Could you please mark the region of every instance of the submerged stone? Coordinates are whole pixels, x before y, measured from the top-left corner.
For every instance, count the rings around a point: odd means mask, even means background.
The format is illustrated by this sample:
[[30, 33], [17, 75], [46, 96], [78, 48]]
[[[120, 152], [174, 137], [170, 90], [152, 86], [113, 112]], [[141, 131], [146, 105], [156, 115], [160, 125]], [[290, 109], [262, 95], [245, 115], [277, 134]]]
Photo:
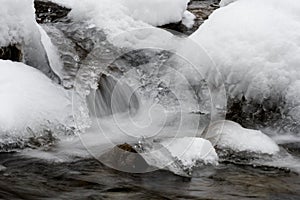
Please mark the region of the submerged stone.
[[145, 172], [150, 167], [140, 154], [138, 154], [136, 150], [130, 145], [126, 143], [119, 145], [116, 146], [112, 149], [102, 155], [101, 155], [100, 159], [102, 163], [108, 166], [121, 171], [127, 172], [138, 173]]

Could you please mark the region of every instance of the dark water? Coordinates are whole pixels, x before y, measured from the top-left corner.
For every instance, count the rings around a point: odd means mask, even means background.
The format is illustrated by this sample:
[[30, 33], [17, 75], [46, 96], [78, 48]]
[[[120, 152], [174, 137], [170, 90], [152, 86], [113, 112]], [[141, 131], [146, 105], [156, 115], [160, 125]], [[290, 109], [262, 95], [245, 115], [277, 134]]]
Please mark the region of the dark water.
[[0, 172], [0, 198], [3, 199], [300, 199], [300, 178], [298, 174], [291, 172], [273, 168], [256, 168], [249, 166], [241, 166], [223, 163], [216, 167], [205, 167], [195, 170], [192, 179], [176, 176], [169, 172], [162, 170], [145, 174], [131, 174], [115, 171], [104, 166], [96, 160], [91, 159], [74, 161], [70, 163], [55, 163], [33, 158], [26, 158], [16, 154], [10, 154], [6, 153], [1, 155], [0, 163], [6, 167], [6, 170]]

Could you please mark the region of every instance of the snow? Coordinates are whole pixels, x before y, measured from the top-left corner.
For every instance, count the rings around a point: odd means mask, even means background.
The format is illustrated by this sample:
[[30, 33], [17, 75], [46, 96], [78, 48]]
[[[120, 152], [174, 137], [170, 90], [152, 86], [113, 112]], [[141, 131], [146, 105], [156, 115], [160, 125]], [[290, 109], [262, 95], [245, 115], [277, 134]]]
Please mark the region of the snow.
[[219, 4], [221, 7], [226, 6], [231, 3], [236, 1], [238, 0], [221, 0], [221, 2]]
[[194, 24], [194, 21], [196, 17], [194, 14], [188, 11], [185, 11], [183, 16], [182, 23], [183, 24], [188, 28], [192, 28]]
[[108, 36], [108, 39], [111, 39], [115, 37], [124, 32], [136, 29], [149, 27], [149, 25], [141, 21], [137, 21], [128, 15], [129, 12], [127, 8], [117, 1], [105, 0], [54, 0], [52, 1], [64, 6], [72, 8], [72, 9], [69, 15], [72, 19], [79, 21], [85, 21], [105, 32]]
[[58, 78], [56, 76], [52, 71], [49, 65], [48, 58], [45, 51], [43, 44], [41, 42], [41, 34], [39, 30], [39, 27], [35, 20], [35, 12], [34, 7], [33, 0], [3, 0], [0, 9], [0, 47], [5, 46], [12, 44], [18, 44], [21, 48], [23, 56], [23, 62], [42, 71], [45, 74], [58, 82]]
[[21, 43], [25, 40], [31, 38], [31, 35], [36, 33], [37, 29], [34, 14], [33, 0], [2, 0], [0, 8], [0, 25], [1, 23], [0, 30], [0, 46], [6, 46], [12, 43]]
[[0, 132], [20, 133], [28, 127], [34, 130], [39, 127], [51, 123], [55, 123], [64, 124], [65, 120], [71, 113], [70, 107], [71, 103], [67, 97], [64, 90], [55, 84], [43, 74], [39, 71], [22, 63], [0, 60], [0, 117]]
[[209, 127], [208, 132], [206, 136], [210, 141], [218, 147], [221, 148], [229, 149], [233, 150], [237, 152], [243, 151], [247, 151], [256, 153], [275, 154], [279, 152], [279, 148], [277, 144], [269, 137], [261, 132], [262, 131], [247, 129], [242, 127], [237, 123], [230, 121], [219, 121], [214, 123]]
[[218, 162], [218, 157], [213, 146], [212, 145], [209, 141], [201, 138], [191, 137], [182, 137], [184, 138], [179, 138], [165, 139], [160, 142], [172, 155], [175, 159], [176, 158], [181, 161], [184, 166], [189, 168], [195, 166], [198, 162], [202, 162], [205, 164], [212, 164], [216, 165]]
[[109, 0], [52, 0], [55, 2], [68, 7], [73, 8], [69, 16], [80, 21], [85, 20], [102, 30], [108, 35], [108, 40], [124, 32], [162, 25], [174, 22], [178, 22], [182, 20], [185, 11], [187, 7], [188, 0], [154, 0], [150, 1], [146, 0], [117, 0], [113, 1]]
[[128, 9], [128, 14], [136, 20], [140, 20], [151, 25], [156, 26], [160, 26], [166, 24], [173, 23], [181, 21], [186, 10], [189, 0], [150, 0], [152, 1], [146, 0], [117, 0]]
[[[281, 97], [287, 97], [287, 103], [291, 108], [300, 103], [299, 95], [299, 84], [297, 83], [300, 79], [299, 69], [300, 61], [300, 23], [300, 5], [299, 1], [289, 0], [285, 1], [277, 0], [239, 0], [229, 5], [216, 10], [205, 22], [190, 38], [205, 49], [216, 65], [223, 76], [227, 89], [228, 95], [235, 97], [243, 95], [249, 100], [254, 99], [259, 102], [265, 99], [277, 99]], [[205, 69], [209, 71], [211, 66], [209, 66]], [[198, 59], [198, 64], [202, 61]]]

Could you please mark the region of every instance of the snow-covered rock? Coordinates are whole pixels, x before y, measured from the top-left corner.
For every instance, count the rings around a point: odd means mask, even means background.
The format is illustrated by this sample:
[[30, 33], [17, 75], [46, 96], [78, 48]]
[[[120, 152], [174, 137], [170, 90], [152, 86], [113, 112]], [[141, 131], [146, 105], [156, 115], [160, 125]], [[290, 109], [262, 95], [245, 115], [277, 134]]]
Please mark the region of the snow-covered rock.
[[6, 132], [22, 134], [22, 132], [28, 127], [34, 130], [39, 127], [50, 123], [57, 124], [64, 124], [68, 116], [72, 115], [71, 110], [71, 103], [64, 90], [58, 86], [43, 74], [39, 71], [22, 63], [0, 60], [0, 132]]
[[278, 146], [271, 138], [264, 134], [260, 131], [256, 130], [246, 129], [241, 126], [237, 123], [231, 121], [225, 120], [227, 121], [219, 121], [212, 124], [208, 129], [206, 134], [206, 138], [210, 140], [213, 144], [222, 149], [229, 149], [238, 152], [243, 151], [247, 151], [255, 153], [275, 154], [280, 151]]
[[41, 41], [41, 35], [39, 30], [38, 25], [35, 20], [35, 12], [34, 7], [33, 0], [5, 0], [1, 1], [0, 14], [0, 47], [3, 47], [11, 45], [19, 45], [22, 51], [24, 63], [25, 63], [38, 69], [52, 79], [58, 81], [60, 80], [57, 76], [52, 70], [49, 64], [48, 58], [43, 45]]
[[212, 164], [214, 165], [218, 163], [218, 155], [217, 155], [215, 150], [211, 143], [207, 140], [201, 138], [191, 137], [186, 137], [182, 138], [179, 138], [165, 139], [160, 142], [171, 154], [173, 157], [178, 159], [184, 167], [189, 168], [195, 166], [198, 162], [206, 164]]
[[187, 7], [188, 0], [154, 0], [150, 1], [146, 0], [117, 0], [113, 1], [109, 0], [52, 0], [61, 5], [72, 8], [72, 10], [69, 16], [75, 19], [81, 20], [86, 19], [92, 24], [103, 30], [107, 33], [109, 38], [113, 37], [127, 31], [151, 27], [151, 26], [157, 26], [181, 21], [183, 17]]
[[150, 24], [154, 26], [160, 26], [166, 24], [173, 23], [181, 21], [183, 17], [187, 7], [189, 0], [150, 0], [152, 1], [146, 0], [117, 0], [128, 9], [128, 15], [132, 16], [134, 19], [143, 21], [144, 22]]
[[[300, 2], [292, 0], [283, 1], [279, 0], [239, 0], [229, 5], [217, 9], [209, 18], [190, 38], [195, 41], [198, 45], [205, 49], [223, 76], [227, 89], [227, 94], [234, 98], [240, 98], [244, 95], [247, 100], [255, 100], [258, 104], [267, 99], [272, 100], [276, 104], [282, 99], [286, 100], [287, 105], [292, 108], [299, 104], [300, 100], [292, 97], [297, 97], [299, 89], [296, 82], [300, 80], [299, 68], [300, 62], [300, 43]], [[196, 60], [203, 71], [205, 67], [201, 66], [201, 59], [187, 55], [188, 60]], [[207, 66], [205, 70], [209, 71], [212, 66]]]

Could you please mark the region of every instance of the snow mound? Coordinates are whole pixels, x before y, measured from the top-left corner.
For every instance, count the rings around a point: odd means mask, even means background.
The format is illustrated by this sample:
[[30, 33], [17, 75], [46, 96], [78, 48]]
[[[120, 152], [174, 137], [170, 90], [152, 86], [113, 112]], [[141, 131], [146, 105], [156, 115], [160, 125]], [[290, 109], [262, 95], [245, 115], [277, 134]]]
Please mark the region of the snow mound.
[[195, 22], [194, 19], [195, 21], [196, 16], [192, 13], [189, 11], [185, 11], [182, 19], [182, 24], [183, 24], [188, 28], [192, 28]]
[[128, 10], [128, 14], [137, 20], [140, 20], [151, 25], [156, 26], [160, 26], [166, 24], [173, 23], [181, 21], [186, 10], [189, 0], [150, 0], [152, 1], [146, 0], [119, 0], [121, 4], [125, 6]]
[[156, 26], [162, 25], [174, 22], [178, 22], [182, 20], [187, 7], [188, 0], [150, 0], [152, 1], [144, 0], [117, 0], [113, 1], [109, 0], [52, 0], [57, 3], [72, 8], [72, 10], [69, 16], [74, 19], [87, 21], [91, 24], [105, 31], [109, 39], [122, 33], [127, 31], [151, 27], [151, 25]]
[[206, 164], [211, 164], [216, 165], [218, 162], [218, 156], [216, 153], [214, 148], [211, 143], [207, 140], [201, 138], [189, 137], [185, 137], [183, 138], [179, 138], [165, 139], [160, 142], [171, 154], [173, 157], [178, 159], [186, 168], [190, 168], [194, 166], [199, 162]]
[[279, 147], [271, 138], [264, 134], [260, 131], [256, 130], [246, 129], [241, 126], [237, 123], [230, 121], [219, 121], [214, 123], [208, 128], [208, 132], [206, 133], [206, 137], [214, 144], [218, 147], [224, 149], [230, 149], [237, 152], [243, 151], [247, 151], [256, 153], [275, 154], [279, 152]]
[[[205, 49], [223, 75], [228, 94], [233, 98], [245, 96], [247, 100], [256, 100], [259, 104], [266, 99], [271, 99], [276, 103], [281, 99], [286, 99], [290, 109], [300, 105], [299, 92], [299, 84], [295, 82], [300, 80], [299, 66], [300, 64], [300, 45], [300, 5], [299, 1], [289, 0], [285, 1], [277, 0], [239, 0], [234, 3], [216, 10], [194, 34], [189, 37]], [[296, 112], [299, 116], [299, 111], [294, 111], [293, 117], [297, 117]], [[209, 72], [210, 65], [206, 68]]]
[[64, 124], [65, 120], [71, 113], [70, 107], [71, 103], [67, 97], [64, 90], [55, 84], [38, 70], [21, 63], [17, 63], [9, 61], [0, 60], [0, 117], [0, 132], [22, 132], [28, 127], [34, 130], [39, 127], [51, 123], [55, 123]]

